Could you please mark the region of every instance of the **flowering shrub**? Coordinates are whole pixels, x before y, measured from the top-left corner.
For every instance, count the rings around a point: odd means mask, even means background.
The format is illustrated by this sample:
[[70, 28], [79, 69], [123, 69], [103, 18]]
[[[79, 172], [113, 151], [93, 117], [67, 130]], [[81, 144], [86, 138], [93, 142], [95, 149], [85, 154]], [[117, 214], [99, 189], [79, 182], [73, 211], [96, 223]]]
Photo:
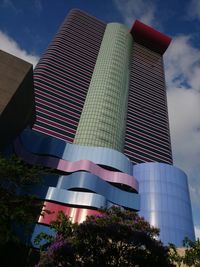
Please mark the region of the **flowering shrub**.
[[56, 235], [49, 244], [46, 250], [41, 252], [40, 260], [37, 266], [40, 267], [65, 267], [69, 266], [78, 267], [86, 267], [118, 266], [128, 267], [132, 266], [139, 267], [154, 266], [170, 267], [175, 266], [170, 261], [168, 257], [168, 248], [163, 246], [161, 242], [155, 239], [159, 234], [159, 230], [150, 226], [150, 224], [133, 212], [114, 207], [110, 209], [103, 211], [100, 215], [90, 216], [82, 223], [78, 225], [71, 223], [70, 219], [60, 212], [57, 222], [53, 222], [51, 227], [53, 227], [57, 233]]

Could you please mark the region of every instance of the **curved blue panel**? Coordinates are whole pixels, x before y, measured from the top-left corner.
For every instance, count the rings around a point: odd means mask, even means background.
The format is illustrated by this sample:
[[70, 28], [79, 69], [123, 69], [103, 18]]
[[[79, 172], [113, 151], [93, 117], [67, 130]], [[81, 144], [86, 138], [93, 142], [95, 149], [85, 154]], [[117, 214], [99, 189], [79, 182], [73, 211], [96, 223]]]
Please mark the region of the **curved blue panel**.
[[130, 160], [123, 154], [113, 149], [106, 148], [102, 147], [95, 147], [83, 146], [67, 143], [61, 140], [48, 136], [39, 133], [29, 129], [27, 129], [22, 132], [20, 136], [22, 144], [26, 147], [26, 149], [33, 153], [38, 154], [45, 155], [49, 155], [71, 161], [85, 160], [89, 160], [97, 164], [111, 167], [128, 174], [132, 174], [132, 164]]
[[92, 191], [103, 196], [108, 200], [111, 202], [124, 207], [136, 210], [139, 210], [139, 195], [135, 193], [131, 193], [121, 190], [120, 189], [113, 186], [103, 180], [97, 176], [94, 175], [86, 172], [77, 172], [67, 176], [62, 176], [59, 178], [57, 188], [66, 189], [74, 189], [78, 188], [83, 189], [87, 189]]
[[16, 138], [14, 142], [13, 142], [15, 153], [25, 161], [30, 164], [37, 164], [47, 167], [55, 169], [62, 171], [66, 173], [71, 173], [79, 171], [91, 172], [95, 175], [110, 183], [117, 183], [127, 187], [132, 190], [137, 191], [138, 191], [138, 183], [136, 179], [132, 176], [122, 172], [114, 171], [107, 170], [88, 160], [81, 160], [73, 162], [61, 159], [56, 158], [51, 156], [46, 156], [34, 154], [25, 149], [24, 148], [19, 139], [20, 138]]
[[[133, 210], [139, 210], [140, 198], [138, 194], [124, 191], [110, 184], [103, 180], [99, 177], [89, 173], [85, 172], [77, 172], [67, 176], [48, 176], [44, 177], [42, 184], [34, 186], [29, 190], [30, 193], [36, 195], [42, 199], [46, 199], [48, 192], [49, 187], [54, 187], [58, 189], [64, 189], [66, 194], [76, 191], [81, 192], [79, 190], [83, 191], [86, 189], [91, 191], [102, 196], [107, 200], [117, 205], [123, 206], [123, 207], [132, 209]], [[56, 198], [52, 200], [57, 201]], [[69, 190], [75, 190], [73, 191], [67, 191]], [[64, 203], [68, 204], [65, 201]]]
[[164, 244], [173, 243], [177, 246], [183, 246], [182, 242], [185, 236], [186, 236], [193, 240], [195, 239], [194, 232], [194, 228], [192, 219], [192, 215], [189, 192], [188, 189], [187, 177], [184, 172], [174, 166], [162, 163], [144, 163], [133, 166], [133, 173], [137, 178], [139, 182], [140, 206], [140, 210], [139, 214], [145, 218], [150, 224], [159, 228], [160, 230], [160, 239]]
[[46, 195], [45, 200], [60, 202], [60, 203], [69, 205], [87, 207], [94, 208], [98, 209], [107, 207], [107, 201], [105, 197], [98, 194], [85, 192], [78, 192], [61, 189], [53, 187], [49, 187]]

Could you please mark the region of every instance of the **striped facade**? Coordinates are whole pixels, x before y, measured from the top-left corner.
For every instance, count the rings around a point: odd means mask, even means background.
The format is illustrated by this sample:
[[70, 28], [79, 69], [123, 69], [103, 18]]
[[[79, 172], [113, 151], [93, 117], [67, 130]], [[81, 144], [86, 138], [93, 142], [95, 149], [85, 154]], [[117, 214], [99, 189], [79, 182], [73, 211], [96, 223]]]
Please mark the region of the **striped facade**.
[[165, 81], [162, 55], [151, 50], [138, 43], [134, 42], [130, 77], [129, 94], [128, 111], [126, 127], [126, 131], [124, 153], [130, 158], [133, 163], [152, 162], [160, 162], [172, 164], [172, 156], [167, 108], [166, 93]]
[[[191, 216], [191, 208], [186, 176], [172, 165], [172, 159], [166, 96], [166, 90], [162, 57], [170, 42], [170, 38], [140, 22], [136, 21], [131, 30], [124, 25], [117, 23], [106, 24], [78, 10], [72, 10], [39, 62], [34, 72], [36, 112], [36, 120], [32, 129], [26, 129], [14, 142], [15, 153], [30, 164], [38, 164], [58, 170], [63, 176], [49, 177], [45, 178], [44, 184], [32, 192], [45, 201], [45, 207], [54, 213], [41, 216], [35, 228], [34, 236], [41, 231], [49, 232], [48, 224], [56, 217], [57, 212], [61, 210], [76, 222], [83, 222], [87, 215], [95, 215], [99, 214], [98, 208], [108, 208], [114, 205], [139, 212], [154, 226], [160, 228], [162, 241], [166, 244], [170, 242], [180, 246], [185, 234], [194, 239], [193, 223]], [[182, 231], [178, 231], [172, 220], [176, 221], [182, 213]], [[180, 199], [178, 195], [184, 188], [184, 197]], [[170, 216], [170, 221], [164, 219]], [[175, 202], [173, 206], [171, 199]]]
[[[74, 142], [78, 144], [108, 147], [113, 148], [125, 153], [133, 163], [152, 162], [162, 162], [172, 164], [171, 144], [170, 140], [166, 97], [166, 92], [162, 57], [160, 53], [153, 51], [134, 40], [134, 36], [126, 30], [124, 35], [116, 31], [119, 40], [111, 38], [112, 33], [104, 34], [107, 27], [111, 27], [112, 23], [108, 25], [78, 10], [72, 10], [64, 22], [35, 69], [34, 74], [36, 109], [37, 119], [32, 129], [71, 143]], [[123, 88], [124, 92], [129, 82], [129, 90], [128, 105], [123, 99], [123, 90], [121, 96], [119, 91], [114, 92], [112, 88]], [[129, 55], [125, 62], [121, 61], [123, 67], [118, 64], [120, 53], [125, 58]], [[88, 113], [88, 102], [91, 107], [89, 112], [93, 117], [92, 122]], [[127, 39], [132, 44], [130, 49], [127, 45]], [[107, 103], [109, 107], [107, 111], [104, 107]], [[89, 91], [90, 87], [98, 89]], [[115, 105], [112, 110], [110, 105]], [[122, 51], [125, 47], [127, 52]], [[124, 67], [125, 73], [121, 72]], [[102, 116], [98, 116], [102, 111]], [[131, 61], [131, 69], [129, 65]]]
[[58, 32], [39, 62], [34, 71], [35, 98], [36, 102], [36, 121], [32, 129], [48, 135], [56, 137], [69, 142], [72, 142], [74, 138], [90, 82], [105, 29], [106, 24], [100, 21], [95, 18], [77, 10], [72, 10], [60, 28]]

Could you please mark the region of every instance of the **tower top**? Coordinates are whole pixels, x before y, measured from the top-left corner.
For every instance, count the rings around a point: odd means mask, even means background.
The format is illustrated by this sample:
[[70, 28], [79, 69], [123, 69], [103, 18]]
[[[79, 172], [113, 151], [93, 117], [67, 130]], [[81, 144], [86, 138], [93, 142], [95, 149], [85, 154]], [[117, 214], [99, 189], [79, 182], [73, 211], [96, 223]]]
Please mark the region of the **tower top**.
[[132, 35], [134, 40], [138, 43], [162, 55], [163, 55], [166, 50], [168, 47], [171, 41], [171, 38], [166, 35], [141, 22], [137, 20], [136, 20], [131, 29], [130, 32]]

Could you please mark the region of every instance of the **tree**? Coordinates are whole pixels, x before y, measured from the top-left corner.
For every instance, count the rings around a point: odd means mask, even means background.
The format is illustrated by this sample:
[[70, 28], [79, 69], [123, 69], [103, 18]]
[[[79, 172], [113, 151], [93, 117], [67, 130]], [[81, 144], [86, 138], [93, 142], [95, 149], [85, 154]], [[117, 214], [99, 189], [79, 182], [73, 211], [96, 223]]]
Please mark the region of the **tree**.
[[91, 267], [109, 266], [124, 267], [141, 267], [159, 266], [166, 267], [174, 266], [171, 262], [168, 256], [169, 247], [164, 247], [160, 241], [156, 240], [159, 234], [159, 230], [150, 226], [150, 224], [140, 217], [134, 212], [120, 209], [120, 208], [115, 207], [105, 211], [101, 211], [101, 215], [87, 217], [86, 221], [80, 224], [73, 224], [68, 217], [61, 212], [59, 213], [57, 221], [51, 223], [51, 227], [55, 230], [56, 234], [55, 237], [50, 237], [43, 234], [37, 238], [37, 242], [41, 241], [42, 238], [47, 238], [48, 241], [44, 250], [42, 250], [40, 260], [37, 266], [40, 267], [51, 267], [55, 266], [64, 267], [68, 266]]
[[10, 242], [17, 241], [18, 237], [15, 231], [17, 225], [27, 226], [34, 222], [40, 213], [41, 203], [37, 200], [36, 196], [31, 196], [29, 190], [29, 186], [33, 185], [39, 182], [43, 173], [45, 173], [44, 169], [40, 167], [36, 166], [31, 166], [25, 163], [18, 158], [14, 156], [6, 158], [0, 155], [0, 215], [0, 244]]
[[177, 266], [182, 266], [183, 263], [185, 265], [183, 266], [194, 267], [200, 267], [200, 241], [199, 237], [196, 241], [193, 241], [186, 237], [183, 242], [183, 245], [185, 249], [185, 251], [183, 255], [180, 255], [180, 253], [176, 247], [172, 244], [170, 244], [170, 256], [171, 260], [177, 264]]
[[184, 245], [186, 248], [185, 255], [183, 259], [184, 264], [188, 265], [189, 266], [200, 267], [200, 241], [199, 237], [196, 241], [191, 241], [191, 240], [187, 238], [186, 237], [184, 241]]
[[[25, 163], [15, 156], [7, 157], [7, 158], [0, 154], [0, 226], [0, 251], [1, 261], [6, 263], [4, 266], [18, 266], [22, 267], [26, 259], [29, 249], [28, 244], [30, 235], [29, 235], [31, 228], [36, 221], [42, 209], [42, 202], [37, 199], [37, 197], [30, 194], [30, 186], [36, 185], [37, 183], [41, 182], [41, 177], [49, 172], [48, 170], [38, 166], [33, 166]], [[8, 253], [13, 257], [8, 257]], [[23, 243], [21, 238], [23, 235]]]

